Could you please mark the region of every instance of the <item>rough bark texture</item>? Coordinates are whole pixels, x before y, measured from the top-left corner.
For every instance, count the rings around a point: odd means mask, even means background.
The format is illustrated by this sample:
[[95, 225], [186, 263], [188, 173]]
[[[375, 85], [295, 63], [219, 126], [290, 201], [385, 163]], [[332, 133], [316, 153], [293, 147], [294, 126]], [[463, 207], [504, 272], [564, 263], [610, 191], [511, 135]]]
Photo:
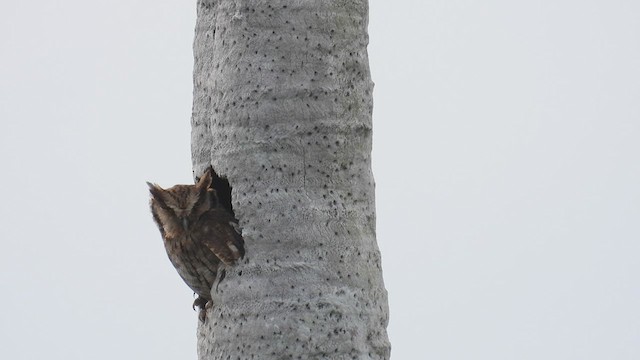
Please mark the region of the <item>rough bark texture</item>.
[[227, 270], [226, 278], [212, 292], [214, 306], [208, 311], [207, 321], [198, 328], [198, 352], [201, 359], [389, 359], [390, 347], [386, 332], [388, 308], [375, 233], [374, 183], [370, 163], [371, 139], [372, 86], [366, 49], [368, 5], [365, 0], [292, 1], [200, 0], [194, 46], [194, 92], [192, 144], [194, 172], [199, 176], [210, 163], [219, 175], [227, 178], [232, 188], [233, 208], [243, 230], [247, 253], [241, 264]]

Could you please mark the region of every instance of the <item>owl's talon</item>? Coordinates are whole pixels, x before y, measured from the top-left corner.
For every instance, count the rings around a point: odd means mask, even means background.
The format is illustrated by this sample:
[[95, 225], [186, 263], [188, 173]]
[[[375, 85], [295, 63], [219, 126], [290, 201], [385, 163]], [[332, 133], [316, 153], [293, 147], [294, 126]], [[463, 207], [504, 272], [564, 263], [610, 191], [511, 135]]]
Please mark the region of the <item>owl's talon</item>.
[[198, 309], [203, 309], [206, 305], [208, 302], [208, 300], [202, 297], [199, 297], [195, 299], [192, 305], [192, 309], [195, 310], [197, 306]]
[[[207, 310], [211, 308], [212, 306], [212, 301], [206, 301], [206, 299], [202, 305], [200, 301], [197, 305], [199, 310], [198, 318], [203, 324], [206, 320], [206, 316]], [[195, 300], [197, 301], [203, 298], [199, 298]], [[194, 301], [194, 306], [196, 305]]]

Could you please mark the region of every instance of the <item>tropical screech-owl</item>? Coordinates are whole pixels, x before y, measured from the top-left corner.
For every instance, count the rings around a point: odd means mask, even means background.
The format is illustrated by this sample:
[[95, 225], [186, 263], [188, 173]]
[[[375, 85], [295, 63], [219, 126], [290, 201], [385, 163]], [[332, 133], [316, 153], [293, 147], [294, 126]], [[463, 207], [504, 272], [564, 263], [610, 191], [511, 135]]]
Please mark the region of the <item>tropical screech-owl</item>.
[[192, 306], [200, 308], [199, 319], [205, 321], [206, 307], [212, 301], [210, 292], [218, 273], [220, 261], [227, 265], [233, 265], [235, 261], [244, 256], [244, 242], [238, 228], [238, 222], [230, 212], [219, 204], [216, 192], [212, 187], [212, 171], [210, 167], [195, 185], [178, 185], [165, 189], [155, 184], [148, 183], [151, 195], [150, 205], [153, 217], [160, 230], [169, 259], [187, 285], [198, 295]]

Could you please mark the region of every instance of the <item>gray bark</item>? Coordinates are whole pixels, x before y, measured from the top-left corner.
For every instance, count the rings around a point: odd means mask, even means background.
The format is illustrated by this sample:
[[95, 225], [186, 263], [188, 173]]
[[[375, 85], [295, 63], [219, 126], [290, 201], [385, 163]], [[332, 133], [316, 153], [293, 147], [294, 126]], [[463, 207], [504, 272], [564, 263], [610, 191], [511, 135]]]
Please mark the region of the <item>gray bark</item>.
[[374, 181], [371, 170], [371, 135], [372, 89], [366, 48], [367, 44], [368, 2], [364, 0], [295, 1], [239, 0], [199, 0], [194, 47], [194, 96], [192, 126], [192, 148], [194, 172], [199, 175], [210, 165], [231, 183], [234, 210], [243, 230], [247, 253], [242, 263], [226, 270], [226, 278], [212, 290], [214, 305], [208, 312], [206, 322], [198, 327], [198, 359], [389, 359], [390, 349], [386, 329], [388, 318], [387, 294], [383, 284], [380, 256], [375, 237]]

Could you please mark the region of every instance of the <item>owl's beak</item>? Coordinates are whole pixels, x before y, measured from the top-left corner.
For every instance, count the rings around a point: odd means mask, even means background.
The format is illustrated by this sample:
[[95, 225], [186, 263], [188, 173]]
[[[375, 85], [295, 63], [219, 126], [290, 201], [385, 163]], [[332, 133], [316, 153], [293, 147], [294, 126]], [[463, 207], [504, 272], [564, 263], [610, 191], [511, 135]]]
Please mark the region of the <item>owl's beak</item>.
[[189, 224], [189, 222], [187, 218], [182, 218], [182, 223], [184, 230], [188, 230]]

